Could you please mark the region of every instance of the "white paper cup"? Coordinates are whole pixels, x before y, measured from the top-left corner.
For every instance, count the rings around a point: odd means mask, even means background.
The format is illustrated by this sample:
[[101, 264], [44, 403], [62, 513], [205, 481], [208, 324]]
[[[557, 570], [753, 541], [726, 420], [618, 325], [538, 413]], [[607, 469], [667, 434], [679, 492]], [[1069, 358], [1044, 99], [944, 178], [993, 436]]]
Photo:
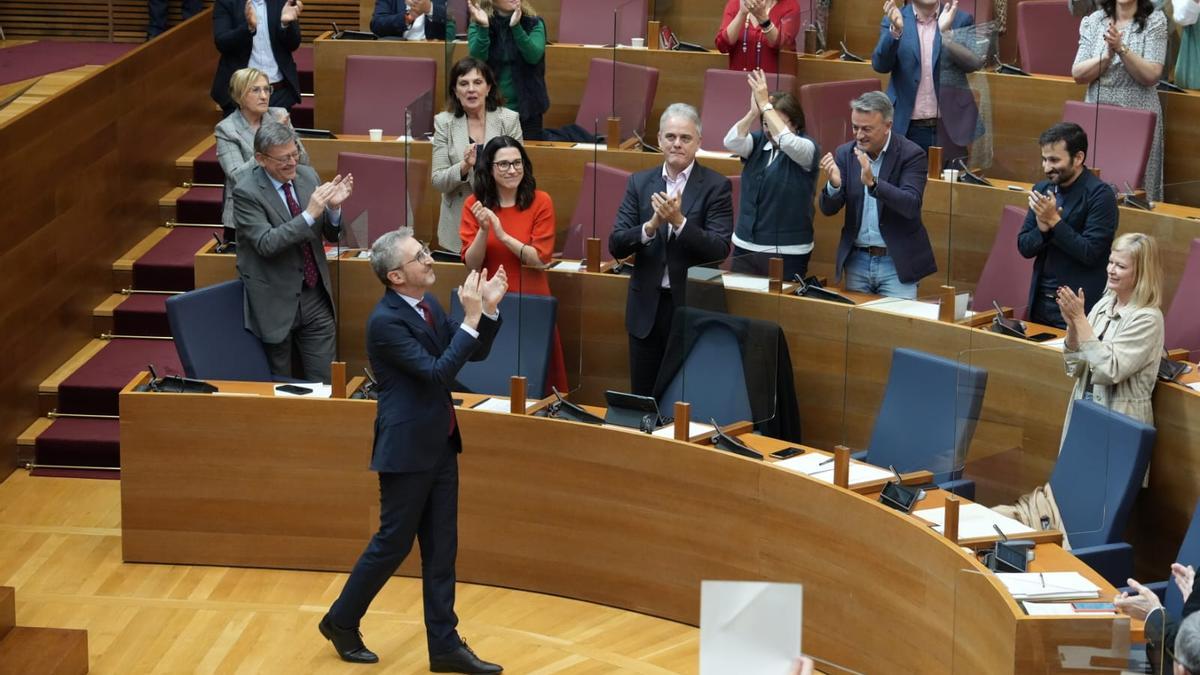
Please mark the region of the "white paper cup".
[[631, 46], [634, 48], [645, 48], [645, 42], [644, 38], [636, 37], [631, 38]]
[[382, 141], [383, 133], [383, 129], [369, 129], [369, 136], [371, 141], [376, 142]]
[[942, 181], [950, 182], [952, 180], [951, 175], [951, 169], [944, 169], [941, 174]]

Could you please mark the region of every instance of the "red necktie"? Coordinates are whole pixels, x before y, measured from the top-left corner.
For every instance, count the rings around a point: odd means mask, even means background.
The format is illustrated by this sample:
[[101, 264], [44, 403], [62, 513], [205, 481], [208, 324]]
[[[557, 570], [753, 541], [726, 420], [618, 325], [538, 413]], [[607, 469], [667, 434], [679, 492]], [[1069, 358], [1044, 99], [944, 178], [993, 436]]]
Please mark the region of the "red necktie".
[[[300, 245], [304, 265], [303, 269], [304, 285], [309, 288], [315, 287], [319, 279], [317, 263], [310, 244], [306, 242]], [[291, 182], [282, 184], [287, 205], [292, 216], [295, 217], [300, 215], [301, 209], [293, 194]]]
[[[436, 337], [437, 332], [430, 306], [426, 301], [422, 300], [415, 305], [423, 314], [425, 320]], [[450, 420], [448, 435], [453, 435], [456, 427], [456, 412], [452, 401], [448, 401]]]

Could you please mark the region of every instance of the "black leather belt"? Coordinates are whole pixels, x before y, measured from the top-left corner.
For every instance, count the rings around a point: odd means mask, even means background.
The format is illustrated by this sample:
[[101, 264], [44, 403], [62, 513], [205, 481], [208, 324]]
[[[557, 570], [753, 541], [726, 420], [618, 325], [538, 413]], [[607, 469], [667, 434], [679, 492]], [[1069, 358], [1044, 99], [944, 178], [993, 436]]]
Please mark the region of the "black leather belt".
[[916, 119], [910, 120], [910, 126], [919, 127], [936, 127], [938, 122], [937, 118], [927, 118], [923, 119]]
[[872, 257], [884, 257], [888, 255], [888, 251], [886, 247], [874, 246], [854, 246], [854, 250], [865, 252]]

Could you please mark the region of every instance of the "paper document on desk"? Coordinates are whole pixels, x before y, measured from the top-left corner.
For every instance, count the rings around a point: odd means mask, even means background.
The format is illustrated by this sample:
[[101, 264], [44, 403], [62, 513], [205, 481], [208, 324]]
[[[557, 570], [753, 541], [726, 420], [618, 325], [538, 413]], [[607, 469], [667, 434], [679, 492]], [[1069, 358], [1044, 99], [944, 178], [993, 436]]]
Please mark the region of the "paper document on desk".
[[[960, 506], [958, 533], [959, 539], [1000, 538], [993, 526], [997, 526], [1009, 538], [1020, 538], [1021, 535], [1034, 534], [1035, 530], [1013, 519], [1004, 516], [980, 504], [971, 503]], [[944, 507], [914, 511], [912, 515], [935, 524], [934, 530], [943, 533], [945, 512]]]
[[[711, 424], [694, 422], [689, 422], [689, 428], [688, 435], [689, 439], [701, 435], [714, 433], [715, 429]], [[664, 426], [654, 431], [652, 435], [663, 438], [674, 438], [674, 423]]]
[[798, 584], [742, 581], [719, 581], [703, 580], [701, 590], [700, 641], [700, 675], [741, 675], [747, 673], [758, 675], [788, 675], [795, 660], [801, 653], [802, 603], [802, 586]]
[[1015, 600], [1073, 600], [1099, 598], [1099, 588], [1077, 572], [1028, 572], [1026, 573], [996, 573], [997, 577], [1006, 587]]
[[727, 273], [721, 276], [724, 288], [743, 290], [747, 290], [763, 292], [768, 292], [770, 280], [764, 277], [732, 273]]
[[1195, 383], [1190, 383], [1185, 385], [1194, 390], [1200, 391], [1200, 382], [1193, 382]]
[[584, 261], [576, 261], [560, 260], [550, 268], [561, 272], [581, 272], [584, 268]]
[[[511, 413], [511, 403], [509, 398], [490, 397], [471, 407], [472, 410], [500, 413]], [[538, 400], [526, 401], [526, 409], [528, 410], [539, 404]]]
[[[808, 475], [823, 482], [832, 483], [833, 479], [834, 464], [832, 456], [828, 456], [817, 453], [806, 453], [802, 455], [775, 463], [775, 465], [789, 470]], [[860, 462], [850, 461], [848, 485], [852, 486], [864, 483], [882, 480], [894, 480], [894, 475], [891, 471]]]
[[931, 320], [938, 320], [940, 308], [938, 304], [913, 300], [893, 298], [884, 298], [863, 303], [859, 307], [866, 307], [900, 315]]
[[710, 151], [701, 149], [696, 152], [696, 156], [700, 158], [711, 159], [727, 159], [736, 157], [737, 156], [728, 151]]
[[317, 382], [315, 383], [302, 382], [289, 385], [312, 390], [308, 393], [292, 393], [281, 390], [281, 387], [290, 386], [286, 384], [276, 384], [274, 387], [274, 395], [280, 397], [297, 397], [320, 398], [331, 398], [332, 394], [332, 389], [331, 385]]
[[1035, 602], [1025, 601], [1021, 603], [1029, 616], [1053, 616], [1074, 615], [1077, 613], [1074, 608], [1073, 604], [1068, 602], [1063, 603], [1053, 602]]
[[1060, 350], [1064, 349], [1065, 345], [1065, 337], [1043, 341], [1045, 342], [1040, 343], [1048, 347], [1055, 347]]

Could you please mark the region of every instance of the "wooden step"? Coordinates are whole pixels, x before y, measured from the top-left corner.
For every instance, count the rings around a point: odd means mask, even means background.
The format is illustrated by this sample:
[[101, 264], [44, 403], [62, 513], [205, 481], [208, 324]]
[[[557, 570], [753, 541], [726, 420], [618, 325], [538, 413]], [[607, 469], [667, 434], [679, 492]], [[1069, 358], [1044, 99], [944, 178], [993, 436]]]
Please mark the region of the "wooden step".
[[[17, 437], [16, 442], [18, 464], [23, 465], [32, 462], [35, 458], [36, 440], [43, 432], [53, 424], [53, 419], [44, 416], [35, 419], [31, 425]], [[0, 614], [3, 608], [1, 596], [0, 598]]]
[[15, 627], [15, 589], [12, 587], [0, 586], [0, 638], [7, 634], [11, 629]]
[[159, 203], [159, 212], [160, 220], [164, 223], [174, 220], [176, 215], [176, 203], [189, 189], [181, 186], [173, 189], [160, 198]]
[[39, 414], [44, 415], [58, 408], [57, 399], [59, 385], [105, 346], [108, 341], [97, 339], [92, 339], [51, 374], [39, 384]]
[[193, 165], [196, 158], [205, 152], [214, 145], [214, 136], [208, 135], [176, 160], [175, 165], [176, 182], [181, 185], [184, 183], [193, 181]]
[[[163, 227], [158, 227], [116, 260], [112, 265], [114, 292], [119, 292], [124, 289], [133, 287], [133, 263], [156, 245], [171, 232], [171, 228]], [[174, 199], [172, 199], [170, 209], [174, 212]], [[183, 188], [176, 188], [172, 193], [183, 190]]]
[[130, 296], [120, 293], [113, 293], [93, 309], [92, 319], [93, 319], [93, 335], [110, 334], [113, 332], [114, 318], [114, 310], [126, 300]]
[[89, 668], [86, 630], [14, 626], [0, 641], [0, 675], [16, 674], [29, 675], [85, 675]]

